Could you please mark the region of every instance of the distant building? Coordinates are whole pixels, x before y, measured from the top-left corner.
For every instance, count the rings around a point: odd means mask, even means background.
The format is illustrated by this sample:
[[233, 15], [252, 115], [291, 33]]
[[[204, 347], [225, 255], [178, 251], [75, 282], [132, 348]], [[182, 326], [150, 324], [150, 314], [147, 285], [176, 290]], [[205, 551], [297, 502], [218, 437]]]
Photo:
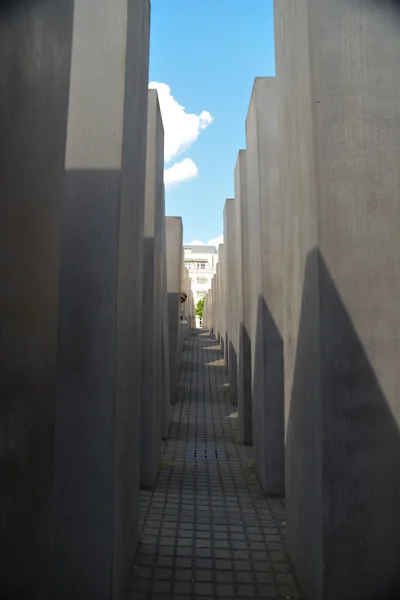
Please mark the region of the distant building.
[[198, 245], [184, 245], [184, 253], [185, 265], [189, 273], [194, 302], [196, 305], [200, 299], [204, 297], [209, 289], [211, 289], [211, 281], [216, 271], [216, 267], [218, 260], [218, 255], [217, 250], [214, 246]]

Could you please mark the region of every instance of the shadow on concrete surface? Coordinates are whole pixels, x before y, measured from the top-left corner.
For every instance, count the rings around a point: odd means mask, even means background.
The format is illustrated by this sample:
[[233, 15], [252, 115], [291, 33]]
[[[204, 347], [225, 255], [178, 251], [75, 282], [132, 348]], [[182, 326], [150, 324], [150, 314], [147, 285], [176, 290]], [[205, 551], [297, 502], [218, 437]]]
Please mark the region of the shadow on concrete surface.
[[293, 386], [287, 418], [286, 469], [286, 495], [288, 546], [304, 593], [309, 599], [340, 600], [393, 600], [400, 595], [400, 443], [399, 428], [360, 340], [319, 250], [314, 250], [308, 255], [305, 271], [301, 312]]
[[237, 352], [231, 340], [229, 340], [228, 345], [228, 372], [230, 387], [230, 396], [232, 405], [237, 406], [237, 371], [238, 367]]
[[266, 494], [280, 496], [284, 495], [284, 387], [283, 358], [283, 340], [275, 321], [262, 295], [258, 297], [257, 311], [254, 372], [252, 384], [253, 388], [253, 441], [255, 464], [262, 487]]
[[238, 409], [240, 417], [239, 421], [240, 431], [243, 442], [247, 445], [252, 445], [252, 394], [251, 371], [251, 340], [248, 332], [243, 322], [239, 323], [239, 349], [238, 372]]
[[27, 10], [20, 16], [6, 10], [32, 3], [0, 2], [0, 291], [0, 516], [0, 597], [11, 600], [46, 598], [50, 590], [52, 545], [52, 475], [54, 403], [56, 384], [56, 362], [60, 235], [60, 209], [63, 185], [68, 114], [68, 99], [73, 19], [73, 5], [62, 1], [60, 10], [49, 2], [39, 10]]

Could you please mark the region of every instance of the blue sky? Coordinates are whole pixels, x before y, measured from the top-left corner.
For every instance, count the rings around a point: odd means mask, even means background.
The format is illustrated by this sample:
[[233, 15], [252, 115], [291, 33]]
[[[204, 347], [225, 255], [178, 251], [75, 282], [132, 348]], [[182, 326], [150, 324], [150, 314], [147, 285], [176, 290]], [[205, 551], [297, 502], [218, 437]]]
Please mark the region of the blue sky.
[[166, 215], [183, 216], [184, 242], [188, 243], [196, 239], [205, 242], [216, 238], [222, 233], [223, 207], [225, 199], [233, 196], [233, 172], [238, 150], [245, 147], [245, 121], [254, 78], [258, 76], [270, 76], [275, 74], [273, 38], [273, 0], [151, 0], [151, 27], [150, 80], [158, 88], [166, 135], [166, 169], [178, 165], [166, 173]]

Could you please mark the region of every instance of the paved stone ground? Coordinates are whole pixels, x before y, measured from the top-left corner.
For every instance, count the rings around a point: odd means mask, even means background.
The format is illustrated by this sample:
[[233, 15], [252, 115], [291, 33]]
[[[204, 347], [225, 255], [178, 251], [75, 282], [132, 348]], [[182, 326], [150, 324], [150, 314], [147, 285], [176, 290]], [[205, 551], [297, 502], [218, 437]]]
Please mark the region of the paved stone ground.
[[264, 497], [252, 467], [251, 449], [244, 446], [240, 440], [235, 408], [230, 404], [220, 349], [205, 333], [195, 334], [185, 347], [180, 382], [179, 398], [175, 406], [169, 439], [164, 448], [164, 454], [157, 483], [154, 492], [141, 492], [141, 538], [127, 600], [184, 598], [191, 599], [294, 599], [300, 598], [292, 569], [285, 548], [285, 518], [282, 500]]

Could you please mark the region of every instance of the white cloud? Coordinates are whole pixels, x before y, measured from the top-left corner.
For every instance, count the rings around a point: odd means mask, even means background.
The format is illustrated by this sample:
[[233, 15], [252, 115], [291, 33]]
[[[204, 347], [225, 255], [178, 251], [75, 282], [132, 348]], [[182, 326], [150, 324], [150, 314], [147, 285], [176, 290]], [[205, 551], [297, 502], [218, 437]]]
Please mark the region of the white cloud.
[[[165, 163], [168, 164], [180, 154], [188, 149], [195, 143], [199, 136], [213, 121], [212, 115], [207, 111], [203, 111], [198, 115], [186, 112], [185, 107], [180, 105], [173, 96], [169, 85], [159, 82], [150, 82], [149, 88], [157, 90], [159, 99], [164, 128], [164, 153]], [[173, 165], [165, 170], [164, 175], [164, 181], [167, 186], [191, 179], [198, 176], [198, 168], [191, 158], [187, 158], [180, 162]]]
[[216, 238], [211, 240], [206, 243], [199, 240], [195, 240], [189, 243], [188, 245], [200, 245], [215, 246], [218, 250], [218, 246], [223, 243], [223, 234], [222, 234]]
[[219, 244], [223, 244], [224, 240], [223, 234], [222, 234], [220, 235], [214, 239], [210, 240], [208, 243], [208, 245], [212, 245], [218, 248]]
[[166, 188], [170, 187], [175, 184], [194, 178], [198, 176], [198, 169], [195, 163], [189, 158], [187, 158], [182, 161], [164, 170], [164, 181]]
[[185, 107], [180, 105], [171, 94], [170, 86], [164, 83], [154, 82], [150, 82], [149, 88], [157, 90], [164, 127], [165, 143], [165, 162], [167, 163], [174, 159], [177, 155], [191, 147], [198, 138], [201, 132], [207, 128], [213, 121], [212, 115], [207, 111], [203, 111], [198, 115], [185, 112]]

